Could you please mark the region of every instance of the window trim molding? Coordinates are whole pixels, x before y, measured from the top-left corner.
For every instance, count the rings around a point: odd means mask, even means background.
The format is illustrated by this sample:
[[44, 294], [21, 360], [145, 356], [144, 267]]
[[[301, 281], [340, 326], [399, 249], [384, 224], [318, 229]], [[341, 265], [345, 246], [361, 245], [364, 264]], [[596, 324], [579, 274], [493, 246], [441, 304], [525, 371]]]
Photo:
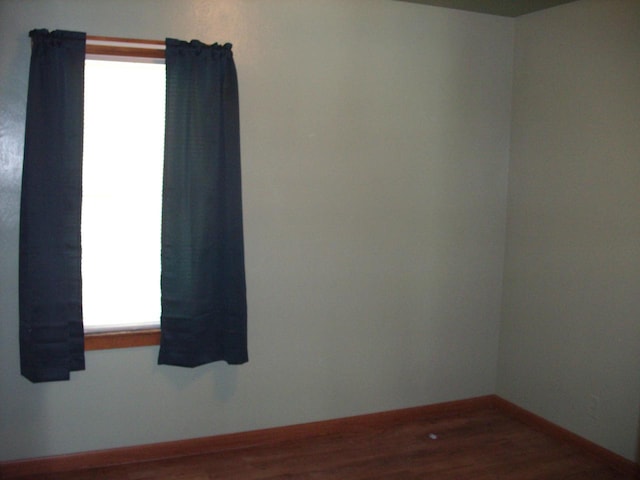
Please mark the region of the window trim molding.
[[165, 59], [165, 41], [159, 40], [134, 39], [114, 37], [94, 36], [87, 36], [86, 49], [86, 55], [94, 55], [117, 56], [144, 58], [156, 58]]
[[85, 351], [104, 350], [110, 349], [127, 348], [147, 346], [154, 346], [160, 344], [160, 328], [155, 329], [114, 331], [95, 333], [85, 333], [84, 337], [85, 345]]

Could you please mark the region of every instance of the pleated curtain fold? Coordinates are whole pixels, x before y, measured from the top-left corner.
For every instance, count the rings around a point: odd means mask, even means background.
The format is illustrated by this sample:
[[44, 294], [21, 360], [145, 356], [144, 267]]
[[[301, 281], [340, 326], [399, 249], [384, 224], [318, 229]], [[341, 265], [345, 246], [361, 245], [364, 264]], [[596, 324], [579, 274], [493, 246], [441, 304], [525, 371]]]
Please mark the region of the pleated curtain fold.
[[69, 379], [70, 372], [84, 369], [84, 339], [82, 319], [81, 229], [84, 69], [86, 34], [77, 32], [34, 30], [30, 32], [32, 46], [28, 91], [21, 201], [19, 257], [19, 295], [20, 323], [19, 330], [21, 373], [32, 382], [39, 382]]
[[243, 239], [238, 90], [236, 70], [230, 45], [206, 45], [197, 41], [187, 42], [167, 38], [165, 55], [167, 81], [162, 230], [162, 302], [160, 363], [192, 367], [219, 360], [232, 364], [247, 363], [247, 313]]

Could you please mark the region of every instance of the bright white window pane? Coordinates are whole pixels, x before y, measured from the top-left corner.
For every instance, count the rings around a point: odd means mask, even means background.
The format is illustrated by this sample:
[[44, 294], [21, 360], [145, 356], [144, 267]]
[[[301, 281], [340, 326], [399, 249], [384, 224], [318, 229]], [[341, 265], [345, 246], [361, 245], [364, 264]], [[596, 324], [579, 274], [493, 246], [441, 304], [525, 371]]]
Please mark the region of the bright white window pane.
[[82, 245], [83, 308], [85, 332], [158, 327], [160, 320], [160, 243], [165, 104], [165, 64], [119, 61], [85, 60], [84, 156], [83, 170]]

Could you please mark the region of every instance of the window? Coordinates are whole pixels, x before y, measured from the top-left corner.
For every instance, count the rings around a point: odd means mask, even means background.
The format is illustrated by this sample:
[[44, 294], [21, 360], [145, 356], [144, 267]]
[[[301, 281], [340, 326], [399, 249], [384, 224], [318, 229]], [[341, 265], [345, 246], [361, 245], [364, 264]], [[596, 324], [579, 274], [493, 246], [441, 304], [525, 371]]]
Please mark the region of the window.
[[[32, 50], [28, 87], [20, 219], [19, 293], [20, 313], [20, 373], [32, 382], [69, 380], [71, 372], [85, 370], [84, 349], [160, 344], [158, 364], [189, 367], [220, 361], [235, 365], [247, 362], [247, 308], [244, 264], [237, 73], [230, 44], [212, 44], [168, 38], [164, 41], [92, 38], [81, 32], [39, 29], [30, 31]], [[161, 229], [154, 220], [149, 230], [161, 230], [162, 341], [158, 329], [143, 330], [143, 338], [130, 343], [131, 331], [85, 335], [83, 317], [82, 226], [84, 66], [89, 54], [166, 59], [166, 108], [162, 184]], [[105, 316], [126, 323], [115, 328], [132, 328], [128, 322], [156, 322], [158, 301], [151, 301], [156, 313], [124, 315], [126, 303], [114, 293], [101, 292], [97, 311], [112, 303], [120, 307]], [[100, 184], [107, 184], [120, 201], [121, 187], [110, 185], [116, 179], [128, 182], [139, 155], [118, 166], [122, 152], [108, 154], [106, 163], [115, 163], [115, 173], [97, 173]], [[136, 253], [119, 270], [118, 280], [98, 284], [98, 290], [110, 289], [130, 272], [131, 263], [144, 263]], [[85, 213], [86, 222], [101, 223], [109, 217], [96, 206], [95, 214]], [[132, 200], [122, 202], [129, 211], [147, 198], [136, 188]], [[114, 43], [154, 45], [154, 49], [89, 43], [100, 41]], [[102, 256], [118, 241], [108, 238], [97, 256]], [[133, 290], [136, 305], [143, 285], [137, 283], [125, 290]], [[123, 144], [119, 134], [102, 134], [111, 143]], [[148, 214], [137, 212], [130, 224], [142, 223]], [[121, 106], [114, 122], [121, 123], [127, 115]], [[139, 120], [127, 129], [137, 132], [146, 120]], [[134, 237], [129, 226], [114, 226]], [[151, 176], [143, 166], [143, 184]], [[157, 266], [157, 252], [147, 264]], [[106, 233], [92, 235], [103, 241]], [[157, 292], [157, 278], [150, 282]], [[92, 233], [85, 227], [85, 239]], [[114, 81], [102, 89], [111, 89]]]
[[[82, 257], [83, 313], [86, 349], [113, 348], [157, 343], [160, 320], [160, 248], [165, 105], [165, 68], [164, 59], [88, 54], [85, 63], [82, 218]], [[112, 45], [97, 45], [104, 49], [114, 49]], [[88, 52], [97, 46], [87, 45]]]
[[85, 332], [159, 327], [160, 311], [160, 249], [165, 77], [163, 64], [88, 59], [85, 63], [85, 87], [82, 234], [83, 307]]

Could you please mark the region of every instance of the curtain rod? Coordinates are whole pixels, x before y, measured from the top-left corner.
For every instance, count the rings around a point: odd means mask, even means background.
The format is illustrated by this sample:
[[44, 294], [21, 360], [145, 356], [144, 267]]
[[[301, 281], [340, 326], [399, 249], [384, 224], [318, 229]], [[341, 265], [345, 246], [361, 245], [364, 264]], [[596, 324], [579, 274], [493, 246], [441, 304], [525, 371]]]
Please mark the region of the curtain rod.
[[[154, 58], [165, 58], [165, 41], [161, 40], [137, 39], [87, 35], [86, 54], [116, 56]], [[129, 45], [137, 45], [135, 46], [127, 46]]]

